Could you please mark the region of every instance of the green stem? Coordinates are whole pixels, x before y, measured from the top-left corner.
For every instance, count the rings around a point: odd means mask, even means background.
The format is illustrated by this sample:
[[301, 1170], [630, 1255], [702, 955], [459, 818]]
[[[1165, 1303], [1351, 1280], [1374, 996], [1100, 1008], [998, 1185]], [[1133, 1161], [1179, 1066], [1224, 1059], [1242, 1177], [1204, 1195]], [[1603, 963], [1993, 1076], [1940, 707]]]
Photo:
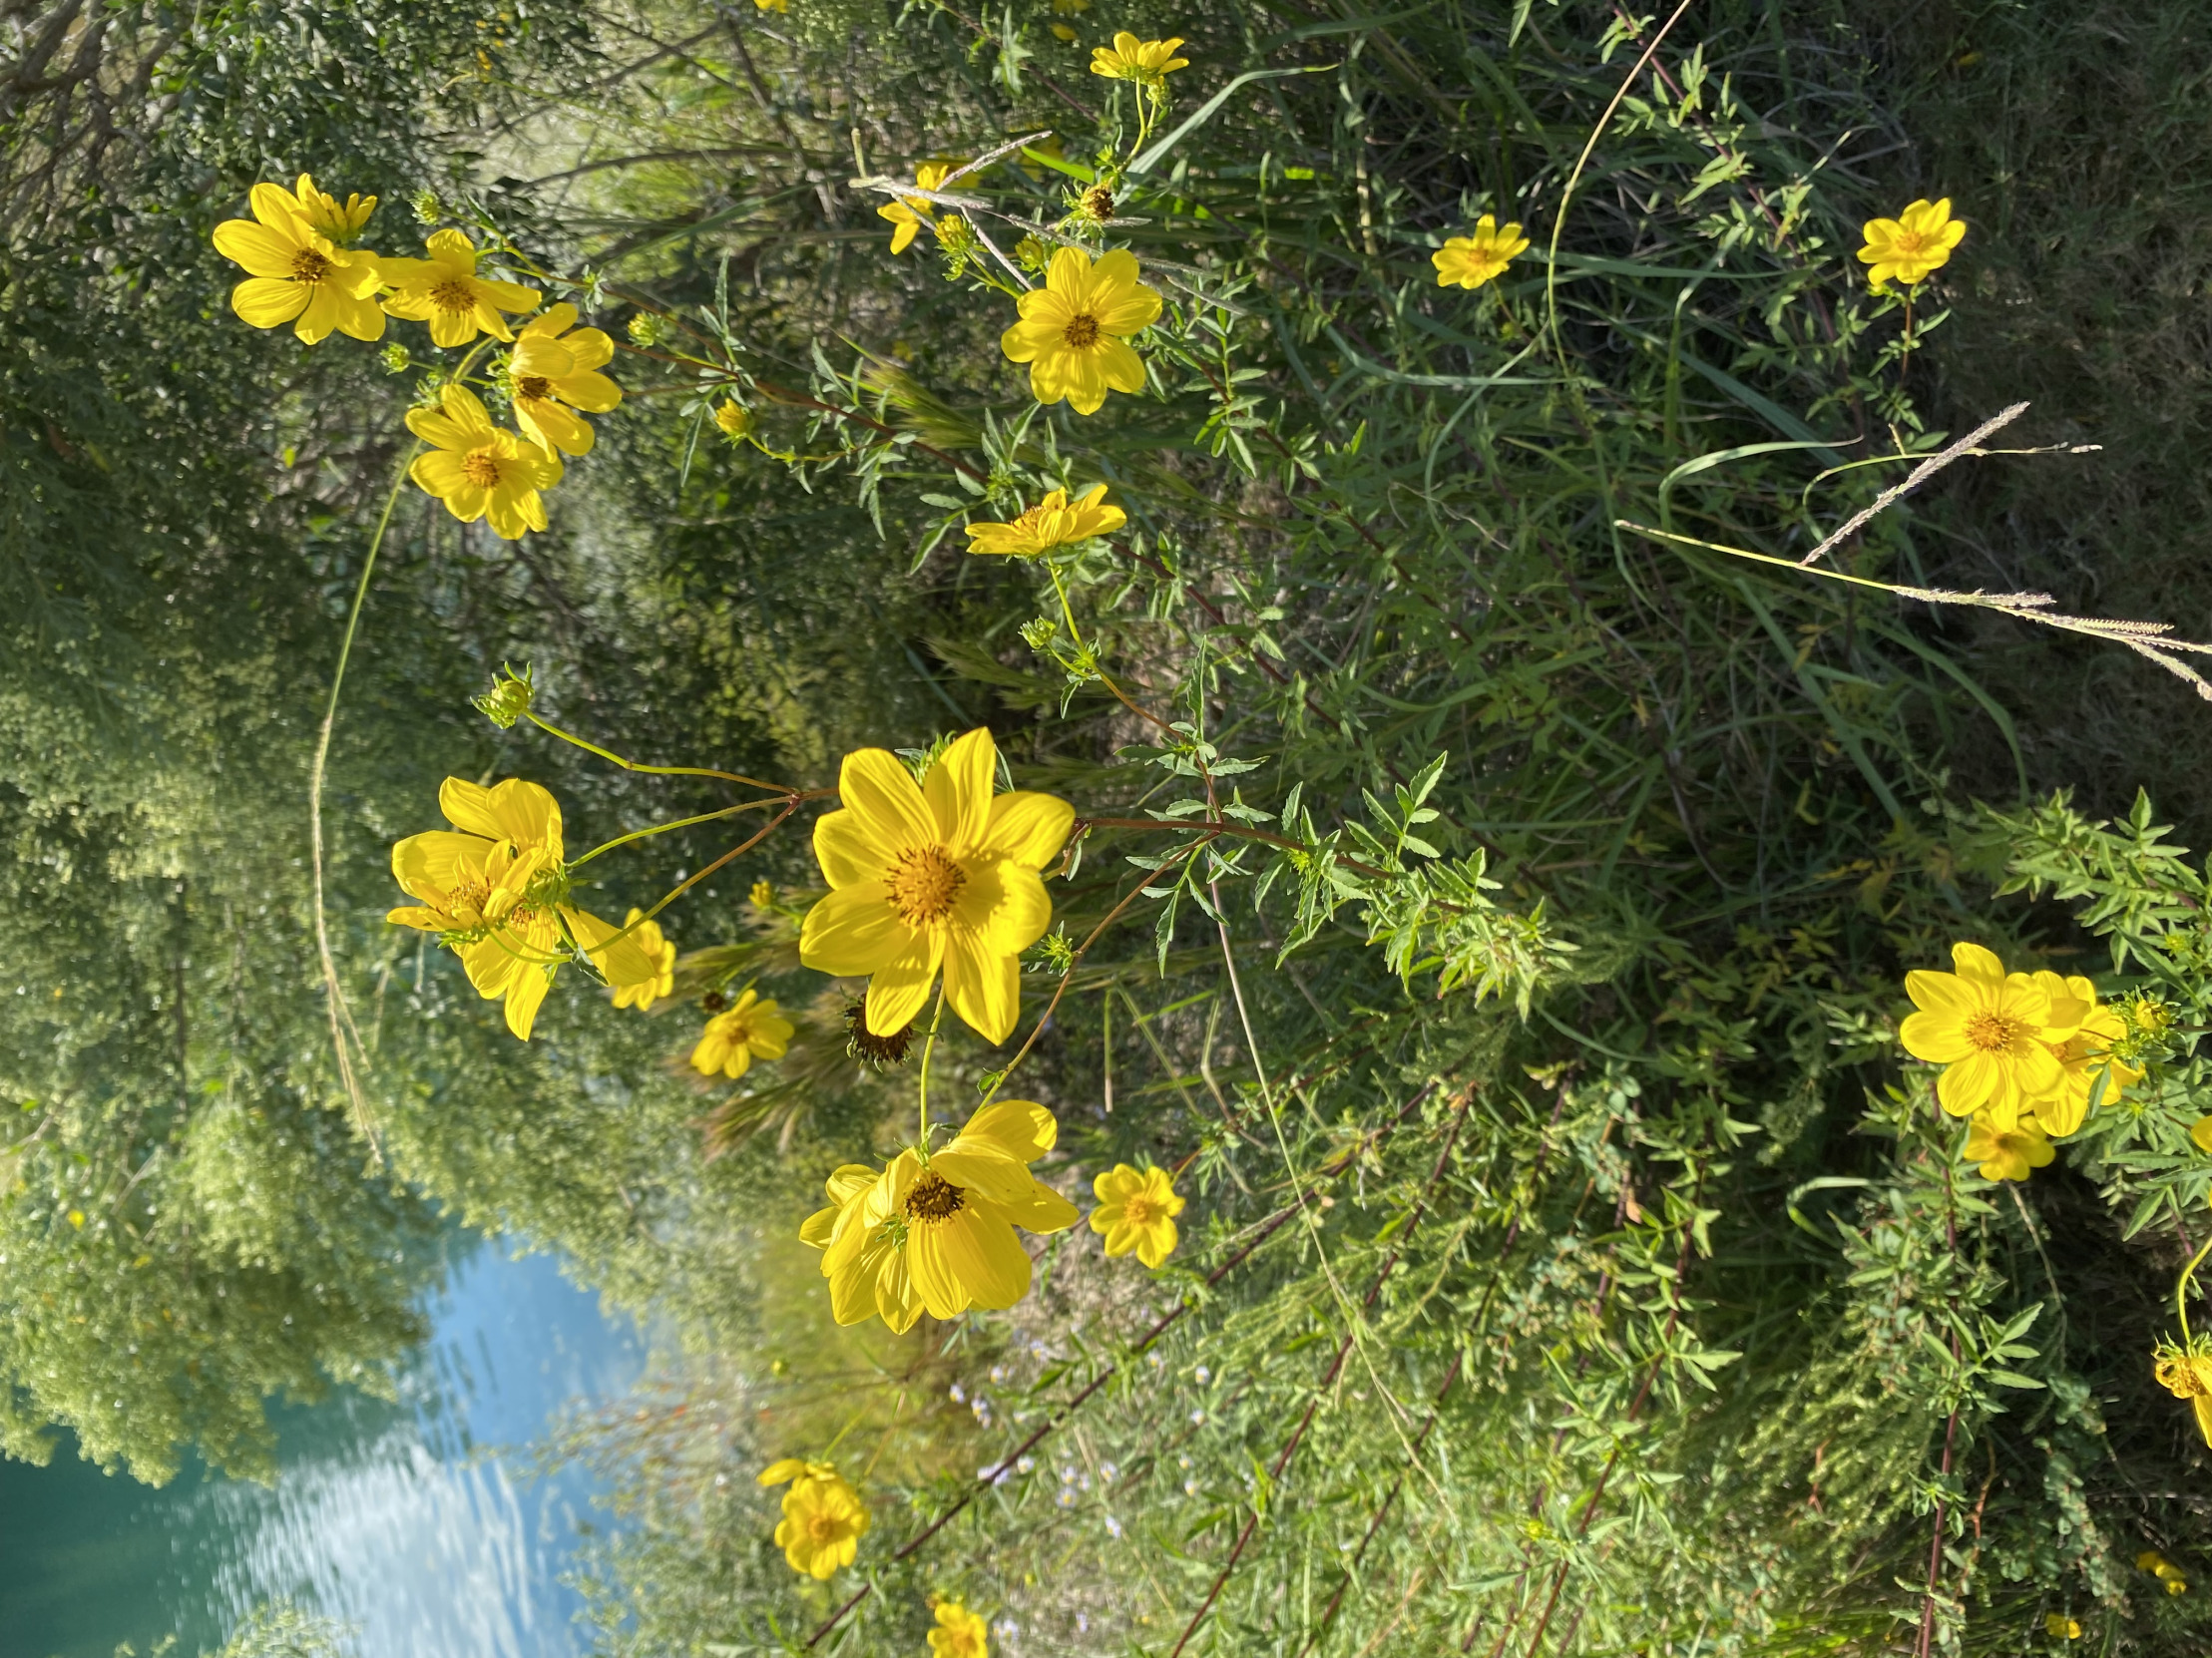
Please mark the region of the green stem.
[[2212, 1254], [2212, 1239], [2208, 1239], [2207, 1243], [2196, 1252], [2183, 1271], [2177, 1283], [2175, 1293], [2176, 1310], [2182, 1334], [2182, 1344], [2185, 1350], [2189, 1349], [2192, 1341], [2186, 1310], [2187, 1293], [2195, 1273], [2208, 1254]]
[[920, 1064], [918, 1080], [919, 1110], [919, 1129], [918, 1152], [926, 1166], [928, 1154], [929, 1124], [927, 1104], [927, 1091], [930, 1062], [940, 1024], [945, 992], [944, 981], [940, 976], [936, 999]]
[[573, 871], [600, 855], [624, 845], [660, 834], [736, 815], [747, 811], [783, 804], [789, 797], [781, 794], [766, 799], [756, 800], [628, 833], [601, 844], [570, 863], [567, 867]]
[[780, 785], [743, 775], [702, 767], [649, 765], [629, 760], [603, 747], [553, 725], [534, 712], [526, 710], [525, 717], [547, 733], [581, 748], [625, 770], [643, 774], [700, 776], [735, 782], [773, 792], [781, 799], [795, 792]]

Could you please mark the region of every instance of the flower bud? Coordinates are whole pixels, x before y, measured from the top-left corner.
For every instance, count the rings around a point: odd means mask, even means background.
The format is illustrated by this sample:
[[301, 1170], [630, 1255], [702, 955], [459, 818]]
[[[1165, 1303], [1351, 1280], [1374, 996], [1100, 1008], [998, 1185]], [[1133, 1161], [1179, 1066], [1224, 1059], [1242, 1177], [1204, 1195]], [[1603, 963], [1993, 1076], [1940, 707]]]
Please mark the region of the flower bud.
[[519, 674], [505, 664], [489, 691], [472, 699], [474, 706], [501, 729], [511, 728], [532, 706], [534, 691], [529, 663]]
[[753, 414], [749, 409], [732, 399], [724, 401], [714, 412], [714, 420], [717, 427], [732, 441], [741, 441], [751, 432], [754, 422]]

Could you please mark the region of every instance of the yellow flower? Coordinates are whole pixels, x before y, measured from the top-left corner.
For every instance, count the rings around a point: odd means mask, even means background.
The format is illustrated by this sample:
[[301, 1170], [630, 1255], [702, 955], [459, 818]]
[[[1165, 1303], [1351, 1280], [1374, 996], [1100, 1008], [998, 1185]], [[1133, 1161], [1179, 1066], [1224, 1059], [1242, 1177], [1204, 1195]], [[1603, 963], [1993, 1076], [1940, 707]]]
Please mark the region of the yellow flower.
[[743, 1077], [755, 1058], [772, 1060], [783, 1056], [795, 1027], [782, 1016], [775, 1000], [762, 1000], [748, 987], [726, 1011], [710, 1018], [691, 1055], [692, 1066], [703, 1075], [723, 1074], [732, 1079]]
[[1173, 1192], [1169, 1173], [1156, 1167], [1140, 1170], [1125, 1163], [1095, 1176], [1094, 1191], [1099, 1204], [1090, 1215], [1090, 1228], [1105, 1238], [1105, 1253], [1111, 1258], [1133, 1251], [1147, 1268], [1157, 1269], [1176, 1248], [1178, 1236], [1174, 1217], [1182, 1212], [1186, 1200]]
[[1032, 558], [1056, 547], [1112, 533], [1124, 527], [1126, 515], [1120, 508], [1103, 503], [1107, 486], [1101, 482], [1070, 503], [1067, 490], [1056, 489], [1011, 522], [971, 524], [965, 528], [971, 540], [970, 553]]
[[933, 1658], [988, 1658], [988, 1624], [982, 1616], [971, 1611], [958, 1601], [940, 1600], [934, 1609], [938, 1627], [928, 1633], [928, 1641]]
[[763, 1487], [790, 1479], [791, 1487], [781, 1499], [783, 1517], [772, 1538], [784, 1550], [787, 1562], [796, 1572], [826, 1581], [838, 1568], [852, 1564], [860, 1537], [868, 1531], [871, 1519], [865, 1504], [831, 1464], [786, 1458], [771, 1465], [758, 1478]]
[[787, 14], [789, 10], [789, 0], [754, 0], [755, 8], [761, 12], [773, 12], [779, 14]]
[[[2198, 1428], [2208, 1447], [2212, 1449], [2212, 1356], [2169, 1350], [2157, 1358], [2155, 1369], [2156, 1380], [2176, 1398], [2190, 1400]], [[2172, 1569], [2161, 1561], [2149, 1568], [2166, 1578]]]
[[2032, 976], [2050, 1004], [2050, 1015], [2042, 1037], [2060, 1063], [2062, 1078], [2056, 1092], [2035, 1104], [2035, 1117], [2045, 1133], [2062, 1138], [2078, 1130], [2086, 1116], [2092, 1092], [2101, 1084], [2103, 1104], [2115, 1104], [2124, 1088], [2142, 1080], [2145, 1072], [2109, 1055], [2112, 1043], [2126, 1038], [2126, 1027], [2116, 1010], [2098, 1005], [2093, 984], [2084, 976], [2065, 977], [2044, 971]]
[[588, 913], [564, 908], [562, 914], [574, 938], [616, 993], [615, 1004], [618, 1008], [636, 1006], [643, 1010], [670, 992], [676, 951], [654, 921], [641, 921], [642, 911], [632, 907], [621, 929]]
[[1055, 15], [1070, 16], [1081, 15], [1089, 10], [1093, 0], [1052, 0], [1050, 9]]
[[1983, 1179], [2018, 1181], [2028, 1179], [2030, 1169], [2049, 1165], [2055, 1156], [2036, 1116], [2024, 1113], [2007, 1122], [1992, 1115], [1990, 1110], [1981, 1110], [1970, 1118], [1965, 1158], [1979, 1164]]
[[1873, 218], [1863, 225], [1864, 244], [1857, 254], [1860, 260], [1872, 267], [1868, 273], [1873, 284], [1879, 287], [1894, 277], [1911, 288], [1946, 263], [1967, 232], [1967, 222], [1951, 218], [1951, 201], [1947, 198], [1932, 204], [1924, 199], [1912, 203], [1898, 218]]
[[519, 333], [509, 368], [517, 424], [525, 436], [545, 448], [580, 456], [590, 451], [596, 439], [592, 426], [562, 405], [600, 414], [614, 409], [623, 397], [619, 386], [599, 370], [613, 359], [614, 341], [602, 330], [586, 327], [569, 332], [579, 316], [575, 305], [562, 302], [524, 326]]
[[1115, 34], [1112, 46], [1095, 48], [1091, 72], [1104, 77], [1128, 80], [1154, 90], [1163, 90], [1165, 75], [1186, 66], [1189, 60], [1172, 56], [1184, 42], [1180, 37], [1164, 40], [1140, 41], [1131, 33], [1122, 31]]
[[2063, 1614], [2053, 1612], [2045, 1615], [2044, 1626], [2046, 1633], [2051, 1637], [2069, 1640], [2080, 1639], [2081, 1627], [2079, 1623]]
[[507, 540], [518, 540], [526, 529], [546, 530], [548, 521], [540, 492], [560, 482], [564, 465], [553, 452], [493, 425], [481, 401], [465, 387], [449, 383], [442, 390], [442, 410], [411, 408], [405, 417], [408, 428], [433, 448], [414, 460], [409, 475], [425, 492], [443, 501], [452, 515], [465, 524], [484, 518], [497, 536]]
[[833, 1317], [849, 1325], [879, 1314], [894, 1332], [904, 1332], [924, 1310], [941, 1319], [955, 1318], [970, 1308], [1010, 1308], [1028, 1292], [1031, 1260], [1014, 1231], [1016, 1225], [1043, 1235], [1065, 1230], [1080, 1218], [1073, 1205], [1030, 1173], [1029, 1165], [1057, 1143], [1057, 1123], [1049, 1109], [1030, 1101], [999, 1101], [981, 1108], [951, 1142], [924, 1161], [914, 1149], [904, 1150], [879, 1174], [862, 1165], [845, 1165], [825, 1185], [832, 1206], [809, 1217], [800, 1230], [801, 1240], [825, 1250], [821, 1270], [830, 1283]]
[[2189, 1137], [2193, 1144], [2201, 1151], [2212, 1154], [2212, 1115], [2201, 1116], [2194, 1121], [2189, 1132]]
[[316, 187], [310, 174], [298, 175], [294, 191], [285, 193], [294, 211], [315, 231], [342, 245], [348, 242], [364, 228], [378, 202], [378, 197], [352, 194], [343, 205]]
[[[877, 215], [895, 224], [890, 250], [895, 255], [904, 251], [925, 223], [935, 229], [935, 206], [925, 198], [905, 198], [879, 207]], [[921, 164], [917, 169], [916, 182], [922, 190], [935, 191], [962, 162]]]
[[733, 400], [725, 400], [716, 409], [714, 415], [715, 425], [731, 440], [742, 440], [750, 431], [753, 424], [753, 415], [749, 409]]
[[485, 1000], [504, 1000], [507, 1025], [518, 1037], [527, 1040], [560, 955], [560, 929], [553, 905], [530, 897], [534, 881], [559, 872], [563, 854], [561, 810], [549, 790], [519, 779], [508, 779], [490, 789], [450, 776], [440, 789], [440, 808], [455, 829], [416, 834], [393, 845], [394, 880], [419, 903], [390, 910], [389, 922], [439, 934], [459, 954], [472, 985]]
[[1511, 259], [1531, 246], [1520, 222], [1510, 222], [1500, 228], [1493, 214], [1485, 213], [1478, 218], [1473, 236], [1451, 237], [1432, 256], [1440, 288], [1457, 284], [1468, 289], [1475, 289], [1499, 277], [1505, 270]]
[[1078, 37], [1077, 31], [1072, 27], [1064, 23], [1055, 22], [1049, 26], [1051, 34], [1065, 43], [1073, 43], [1077, 41]]
[[502, 312], [525, 312], [538, 305], [539, 292], [512, 282], [479, 278], [475, 273], [480, 253], [465, 233], [448, 227], [435, 232], [427, 239], [428, 258], [385, 258], [382, 263], [385, 278], [396, 291], [384, 301], [384, 309], [392, 316], [428, 322], [433, 342], [442, 348], [465, 345], [481, 331], [505, 342], [514, 338]]
[[1011, 362], [1031, 364], [1031, 388], [1039, 403], [1050, 404], [1066, 398], [1077, 413], [1090, 415], [1102, 407], [1108, 389], [1135, 394], [1145, 383], [1144, 363], [1125, 338], [1152, 324], [1163, 306], [1157, 291], [1139, 281], [1137, 259], [1123, 248], [1107, 252], [1095, 263], [1081, 248], [1061, 247], [1054, 252], [1045, 287], [1024, 292], [1017, 301], [1021, 320], [1002, 334], [1002, 348]]
[[1039, 873], [1058, 858], [1073, 822], [1073, 807], [1056, 797], [1023, 790], [993, 797], [997, 753], [990, 731], [978, 727], [948, 745], [919, 787], [899, 759], [882, 749], [863, 749], [845, 757], [838, 782], [843, 807], [818, 819], [812, 844], [830, 892], [805, 916], [798, 948], [803, 965], [837, 977], [868, 976], [866, 1030], [889, 1036], [916, 1019], [942, 966], [947, 1000], [956, 1014], [993, 1043], [1005, 1041], [1019, 1018], [1019, 955], [1045, 934], [1052, 908]]
[[296, 199], [278, 186], [256, 184], [249, 198], [255, 222], [235, 218], [217, 225], [213, 239], [219, 251], [246, 269], [248, 276], [231, 290], [233, 312], [253, 327], [273, 328], [290, 321], [299, 340], [316, 344], [334, 329], [367, 342], [381, 337], [385, 319], [373, 296], [385, 277], [375, 254], [343, 250], [300, 215]]
[[1980, 946], [1959, 942], [1952, 951], [1957, 974], [1917, 970], [1907, 975], [1906, 990], [1919, 1011], [1905, 1019], [1900, 1034], [1905, 1048], [1916, 1057], [1945, 1066], [1938, 1082], [1938, 1097], [1947, 1112], [1964, 1117], [1988, 1106], [1999, 1122], [2057, 1092], [2064, 1078], [2060, 1063], [2042, 1036], [2050, 1015], [2048, 995], [2026, 974], [2006, 975], [1997, 956]]

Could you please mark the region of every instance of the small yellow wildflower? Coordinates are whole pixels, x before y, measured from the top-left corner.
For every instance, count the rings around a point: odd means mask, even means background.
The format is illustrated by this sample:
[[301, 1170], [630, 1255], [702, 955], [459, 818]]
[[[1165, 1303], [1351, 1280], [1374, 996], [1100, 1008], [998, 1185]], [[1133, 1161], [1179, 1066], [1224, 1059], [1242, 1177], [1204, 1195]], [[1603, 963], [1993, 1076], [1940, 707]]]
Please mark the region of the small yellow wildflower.
[[1945, 1066], [1936, 1091], [1945, 1111], [1964, 1117], [1990, 1106], [1998, 1120], [2055, 1093], [2064, 1079], [2060, 1063], [2041, 1036], [2051, 1015], [2047, 994], [2027, 974], [2006, 974], [1998, 957], [1981, 946], [1962, 942], [1953, 947], [1956, 974], [1918, 970], [1907, 975], [1906, 990], [1919, 1011], [1905, 1019], [1899, 1035], [1909, 1054]]
[[1057, 38], [1065, 43], [1075, 43], [1078, 39], [1077, 31], [1072, 27], [1064, 23], [1056, 22], [1049, 25], [1050, 32]]
[[1099, 1204], [1090, 1215], [1090, 1228], [1105, 1238], [1105, 1252], [1109, 1258], [1126, 1254], [1133, 1249], [1144, 1266], [1156, 1270], [1174, 1250], [1179, 1240], [1174, 1218], [1185, 1208], [1185, 1199], [1174, 1193], [1168, 1172], [1156, 1167], [1140, 1170], [1125, 1163], [1095, 1176], [1094, 1191]]
[[2055, 1155], [2035, 1115], [2022, 1113], [2007, 1123], [1987, 1109], [1976, 1112], [1970, 1119], [1965, 1154], [1967, 1161], [1978, 1163], [1983, 1179], [2021, 1181], [2028, 1178], [2030, 1169], [2049, 1165]]
[[862, 1164], [840, 1167], [825, 1185], [832, 1207], [815, 1213], [801, 1226], [801, 1240], [824, 1250], [822, 1272], [830, 1284], [833, 1316], [843, 1325], [880, 1315], [895, 1333], [908, 1329], [923, 1310], [940, 1319], [956, 1318], [971, 1307], [1000, 1310], [1022, 1300], [1031, 1282], [1031, 1260], [1014, 1227], [1048, 1235], [1073, 1226], [1079, 1217], [1072, 1203], [1034, 1177], [1028, 1166], [1057, 1143], [1057, 1120], [1036, 1102], [1008, 1100], [980, 1108], [949, 1144], [923, 1160], [913, 1148], [901, 1152], [879, 1175]]
[[569, 410], [606, 413], [619, 405], [623, 395], [617, 384], [599, 370], [612, 360], [615, 348], [611, 337], [598, 328], [573, 328], [579, 314], [575, 305], [563, 302], [528, 323], [519, 332], [509, 365], [516, 420], [524, 435], [542, 447], [580, 456], [590, 451], [596, 439], [592, 425]]
[[501, 539], [518, 540], [526, 529], [546, 530], [548, 521], [540, 492], [560, 482], [564, 465], [553, 452], [493, 425], [481, 401], [465, 387], [450, 383], [443, 388], [440, 409], [411, 408], [405, 417], [408, 428], [433, 448], [414, 460], [409, 474], [422, 490], [444, 502], [452, 516], [466, 524], [483, 518]]
[[2069, 1640], [2080, 1639], [2081, 1627], [2078, 1622], [2061, 1613], [2052, 1612], [2044, 1616], [2045, 1633], [2054, 1638]]
[[733, 442], [742, 441], [752, 429], [754, 418], [750, 410], [734, 400], [725, 400], [715, 409], [714, 418], [717, 428]]
[[2189, 1131], [2189, 1137], [2193, 1144], [2201, 1151], [2212, 1154], [2212, 1115], [2204, 1115], [2195, 1120]]
[[959, 737], [938, 757], [920, 787], [897, 757], [881, 749], [858, 750], [844, 759], [838, 784], [843, 807], [818, 819], [812, 844], [830, 892], [807, 912], [798, 948], [802, 964], [835, 977], [869, 977], [865, 1027], [876, 1036], [890, 1036], [916, 1019], [942, 967], [946, 998], [955, 1013], [992, 1043], [1004, 1042], [1019, 1019], [1020, 955], [1046, 932], [1052, 911], [1040, 874], [1057, 859], [1073, 822], [1073, 808], [1056, 797], [1024, 790], [993, 797], [998, 755], [989, 729], [978, 728]]
[[[878, 207], [878, 216], [895, 224], [890, 250], [895, 255], [904, 251], [925, 224], [935, 227], [935, 206], [925, 198], [911, 197]], [[934, 191], [963, 163], [948, 162], [922, 164], [917, 168], [916, 183], [923, 190]]]
[[373, 297], [384, 279], [381, 263], [373, 253], [343, 250], [300, 215], [296, 199], [279, 186], [256, 184], [249, 199], [255, 221], [233, 218], [218, 225], [212, 238], [219, 251], [247, 270], [247, 278], [232, 287], [231, 302], [235, 314], [252, 326], [267, 329], [291, 322], [300, 341], [316, 344], [334, 329], [368, 342], [382, 337], [385, 317]]
[[[574, 912], [579, 925], [571, 924], [579, 943], [615, 991], [614, 1003], [617, 1008], [635, 1007], [647, 1012], [658, 1000], [670, 994], [677, 952], [673, 943], [665, 939], [657, 921], [643, 919], [643, 912], [633, 906], [620, 930], [584, 912]], [[607, 940], [620, 932], [621, 936], [610, 946]]]
[[1951, 200], [1946, 198], [1932, 204], [1924, 199], [1913, 203], [1896, 218], [1872, 218], [1863, 225], [1864, 244], [1857, 257], [1870, 267], [1870, 282], [1879, 287], [1894, 278], [1913, 288], [1946, 262], [1967, 233], [1966, 221], [1951, 218]]
[[772, 911], [774, 904], [774, 886], [765, 879], [757, 879], [748, 891], [748, 901], [755, 910], [765, 913]]
[[294, 191], [287, 193], [295, 211], [317, 232], [342, 245], [348, 243], [364, 228], [378, 202], [378, 197], [352, 194], [342, 206], [333, 196], [318, 190], [310, 174], [298, 175]]
[[1011, 362], [1030, 364], [1032, 393], [1042, 405], [1066, 399], [1077, 413], [1090, 416], [1102, 406], [1109, 389], [1135, 394], [1146, 384], [1143, 361], [1125, 339], [1155, 322], [1163, 306], [1158, 291], [1140, 282], [1136, 258], [1124, 248], [1108, 251], [1095, 263], [1084, 250], [1063, 246], [1055, 250], [1044, 287], [1024, 292], [1017, 301], [1021, 319], [1002, 334], [1002, 349]]
[[781, 1502], [783, 1517], [772, 1537], [793, 1570], [824, 1582], [838, 1569], [853, 1563], [860, 1537], [870, 1528], [870, 1515], [864, 1502], [831, 1464], [786, 1458], [773, 1464], [758, 1477], [762, 1486], [792, 1481]]
[[1127, 80], [1155, 91], [1164, 91], [1164, 76], [1188, 65], [1188, 60], [1173, 55], [1185, 43], [1180, 37], [1163, 40], [1141, 41], [1127, 30], [1115, 33], [1112, 46], [1095, 48], [1091, 72], [1106, 78]]
[[426, 242], [427, 258], [387, 258], [381, 261], [386, 279], [396, 291], [384, 300], [384, 309], [392, 316], [428, 322], [434, 344], [448, 348], [465, 345], [481, 331], [505, 342], [514, 338], [502, 312], [527, 312], [539, 304], [539, 292], [516, 283], [476, 276], [480, 252], [463, 231], [449, 228], [433, 232]]
[[391, 909], [387, 921], [441, 935], [459, 955], [473, 987], [487, 1000], [504, 1000], [507, 1025], [513, 1034], [526, 1041], [560, 956], [560, 927], [552, 905], [530, 898], [534, 881], [559, 871], [564, 856], [560, 807], [548, 790], [520, 779], [508, 779], [490, 789], [450, 776], [440, 788], [440, 808], [454, 829], [416, 834], [394, 844], [391, 863], [394, 879], [418, 904]]
[[1499, 226], [1493, 214], [1485, 213], [1478, 218], [1473, 235], [1448, 238], [1432, 256], [1439, 287], [1458, 285], [1468, 289], [1479, 288], [1503, 274], [1512, 259], [1532, 244], [1518, 221]]
[[988, 522], [966, 526], [971, 553], [1031, 558], [1057, 547], [1113, 533], [1125, 526], [1126, 516], [1121, 508], [1103, 503], [1107, 486], [1101, 482], [1070, 503], [1066, 489], [1049, 491], [1041, 502], [1007, 523]]
[[703, 1075], [722, 1074], [732, 1079], [743, 1077], [755, 1058], [773, 1060], [784, 1055], [794, 1029], [774, 1000], [762, 1000], [748, 987], [727, 1010], [710, 1018], [691, 1055], [692, 1066]]
[[764, 13], [769, 12], [780, 14], [787, 14], [789, 10], [789, 0], [753, 0], [757, 10]]
[[988, 1658], [988, 1626], [985, 1618], [969, 1610], [960, 1601], [940, 1600], [934, 1609], [938, 1627], [928, 1633], [928, 1641], [933, 1658]]

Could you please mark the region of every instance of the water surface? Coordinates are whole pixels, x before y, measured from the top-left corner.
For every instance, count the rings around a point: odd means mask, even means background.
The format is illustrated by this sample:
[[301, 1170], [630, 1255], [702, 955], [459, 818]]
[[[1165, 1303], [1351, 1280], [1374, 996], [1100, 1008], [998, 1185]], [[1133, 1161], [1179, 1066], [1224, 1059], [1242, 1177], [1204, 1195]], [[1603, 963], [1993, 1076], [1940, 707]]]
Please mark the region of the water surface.
[[161, 1491], [98, 1471], [65, 1443], [46, 1469], [0, 1460], [0, 1658], [108, 1658], [127, 1640], [142, 1654], [168, 1632], [180, 1635], [179, 1658], [213, 1649], [256, 1601], [283, 1597], [354, 1625], [356, 1658], [571, 1658], [584, 1648], [571, 1621], [582, 1599], [558, 1580], [591, 1513], [592, 1481], [576, 1468], [533, 1478], [526, 1453], [570, 1402], [621, 1394], [642, 1371], [645, 1347], [628, 1319], [610, 1320], [543, 1255], [516, 1260], [485, 1244], [463, 1258], [428, 1311], [435, 1333], [393, 1405], [340, 1389], [315, 1407], [275, 1408], [280, 1469], [273, 1489], [208, 1475], [194, 1463]]

